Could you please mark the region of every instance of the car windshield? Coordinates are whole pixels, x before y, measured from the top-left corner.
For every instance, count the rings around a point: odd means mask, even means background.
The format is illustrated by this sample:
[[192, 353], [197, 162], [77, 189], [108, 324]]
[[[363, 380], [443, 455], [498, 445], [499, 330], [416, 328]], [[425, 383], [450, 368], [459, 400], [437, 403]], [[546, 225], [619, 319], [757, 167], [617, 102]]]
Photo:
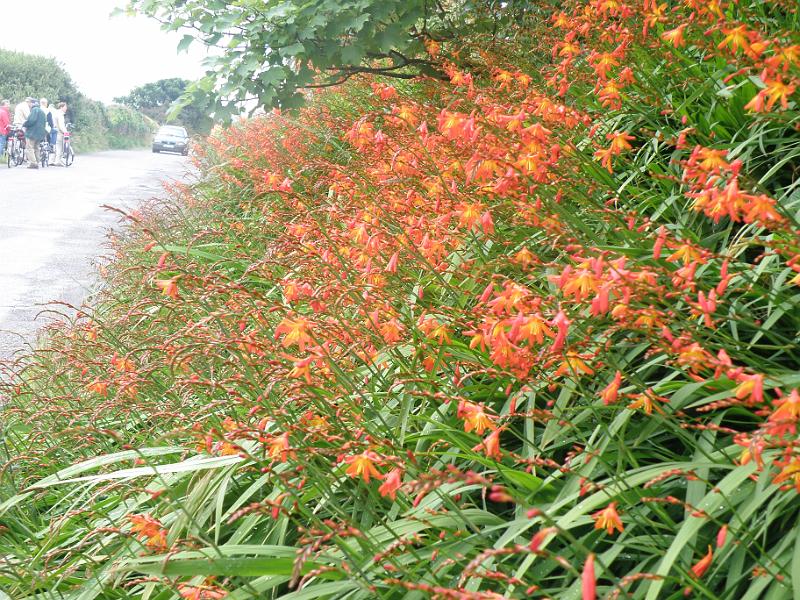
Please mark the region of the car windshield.
[[183, 137], [187, 137], [187, 132], [183, 127], [169, 126], [164, 126], [159, 129], [157, 135], [176, 136]]

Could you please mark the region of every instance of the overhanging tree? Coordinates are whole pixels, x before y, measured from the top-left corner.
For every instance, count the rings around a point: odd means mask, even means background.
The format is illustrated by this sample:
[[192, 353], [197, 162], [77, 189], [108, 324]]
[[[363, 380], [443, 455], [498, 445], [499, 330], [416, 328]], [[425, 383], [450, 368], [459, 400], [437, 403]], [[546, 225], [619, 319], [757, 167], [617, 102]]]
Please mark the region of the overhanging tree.
[[358, 73], [371, 73], [400, 78], [409, 78], [421, 75], [441, 77], [442, 73], [435, 59], [425, 51], [425, 42], [450, 39], [470, 28], [496, 25], [496, 18], [509, 18], [509, 7], [519, 3], [488, 0], [238, 0], [231, 2], [216, 0], [128, 0], [128, 12], [145, 14], [158, 19], [166, 30], [185, 32], [178, 49], [186, 49], [196, 40], [210, 48], [207, 76], [190, 87], [184, 101], [191, 95], [209, 97], [216, 115], [233, 112], [236, 103], [256, 101], [260, 106], [295, 106], [303, 101], [302, 89], [339, 84]]

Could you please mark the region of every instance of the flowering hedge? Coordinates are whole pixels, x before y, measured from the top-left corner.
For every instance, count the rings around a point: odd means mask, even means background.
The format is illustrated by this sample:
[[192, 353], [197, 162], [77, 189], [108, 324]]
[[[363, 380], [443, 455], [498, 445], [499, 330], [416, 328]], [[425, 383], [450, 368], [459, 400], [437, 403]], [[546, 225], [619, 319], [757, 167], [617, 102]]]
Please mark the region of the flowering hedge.
[[0, 586], [20, 597], [145, 598], [622, 598], [789, 598], [797, 595], [800, 383], [800, 238], [798, 232], [800, 145], [796, 91], [800, 62], [794, 2], [575, 2], [553, 8], [543, 1], [536, 18], [500, 41], [471, 40], [458, 49], [430, 41], [427, 50], [448, 71], [450, 83], [366, 80], [320, 94], [298, 116], [272, 114], [216, 132], [198, 152], [201, 182], [172, 189], [170, 203], [137, 214], [108, 277], [107, 297], [89, 317], [58, 333], [14, 376], [5, 413], [3, 488]]

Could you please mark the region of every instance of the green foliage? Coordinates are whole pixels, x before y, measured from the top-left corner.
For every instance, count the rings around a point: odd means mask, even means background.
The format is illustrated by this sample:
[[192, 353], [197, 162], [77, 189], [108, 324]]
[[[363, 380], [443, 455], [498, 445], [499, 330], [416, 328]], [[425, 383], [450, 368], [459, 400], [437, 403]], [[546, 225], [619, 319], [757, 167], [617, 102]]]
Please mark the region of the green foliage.
[[69, 74], [59, 65], [55, 59], [0, 49], [0, 97], [9, 99], [13, 104], [22, 100], [28, 96], [36, 98], [47, 97], [51, 102], [64, 101], [73, 104], [80, 95]]
[[150, 143], [152, 135], [158, 127], [157, 122], [142, 113], [126, 106], [112, 105], [105, 109], [108, 121], [108, 129], [109, 145], [111, 149], [125, 149], [145, 146]]
[[[262, 2], [228, 2], [201, 0], [130, 0], [128, 10], [156, 17], [170, 30], [186, 32], [178, 48], [186, 49], [196, 40], [210, 48], [207, 76], [190, 87], [183, 101], [188, 103], [190, 97], [206, 99], [217, 116], [238, 111], [231, 102], [257, 101], [260, 106], [295, 106], [302, 102], [301, 89], [310, 87], [338, 84], [359, 73], [376, 73], [401, 78], [423, 75], [442, 76], [437, 62], [425, 53], [424, 41], [449, 39], [486, 25], [485, 20], [476, 18], [476, 8], [504, 4], [469, 0], [434, 2], [427, 0], [270, 0]], [[509, 7], [500, 11], [505, 19], [514, 15]]]
[[168, 78], [149, 83], [135, 88], [126, 96], [115, 98], [115, 102], [129, 106], [138, 110], [153, 109], [166, 109], [185, 92], [186, 88], [191, 82], [180, 78]]
[[190, 133], [208, 134], [214, 122], [205, 111], [203, 107], [194, 102], [177, 107], [176, 102], [186, 91], [191, 82], [180, 78], [169, 78], [146, 84], [135, 88], [126, 96], [115, 98], [116, 102], [134, 108], [159, 124], [169, 123], [185, 126]]

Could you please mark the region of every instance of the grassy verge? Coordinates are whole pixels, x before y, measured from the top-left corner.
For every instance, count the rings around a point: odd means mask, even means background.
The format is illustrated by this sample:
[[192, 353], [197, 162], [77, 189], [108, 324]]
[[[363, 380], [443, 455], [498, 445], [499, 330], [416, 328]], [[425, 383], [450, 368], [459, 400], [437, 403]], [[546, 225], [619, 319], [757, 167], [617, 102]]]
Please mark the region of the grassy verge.
[[459, 48], [428, 46], [449, 71], [450, 83], [364, 81], [318, 95], [299, 115], [269, 115], [214, 134], [197, 159], [205, 177], [193, 187], [175, 187], [162, 204], [135, 216], [97, 310], [52, 339], [6, 387], [0, 512], [0, 587], [18, 598], [583, 598], [791, 598], [797, 587], [800, 456], [797, 449], [800, 277], [797, 176], [800, 153], [796, 86], [800, 66], [796, 11], [780, 3], [641, 5], [575, 2], [539, 13], [502, 41], [473, 40]]

